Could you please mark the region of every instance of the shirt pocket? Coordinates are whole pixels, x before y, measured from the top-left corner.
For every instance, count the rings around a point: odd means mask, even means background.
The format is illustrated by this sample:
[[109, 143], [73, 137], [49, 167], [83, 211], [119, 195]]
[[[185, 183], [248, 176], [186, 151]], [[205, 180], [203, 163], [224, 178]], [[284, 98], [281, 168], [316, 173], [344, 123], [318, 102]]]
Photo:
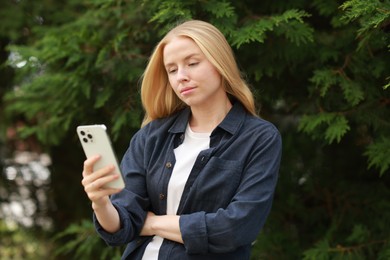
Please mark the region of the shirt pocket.
[[243, 167], [243, 163], [239, 161], [227, 160], [215, 157], [212, 157], [207, 163], [201, 171], [193, 186], [192, 193], [196, 206], [196, 210], [203, 210], [207, 212], [214, 212], [220, 208], [226, 208], [229, 204], [234, 196], [240, 183]]

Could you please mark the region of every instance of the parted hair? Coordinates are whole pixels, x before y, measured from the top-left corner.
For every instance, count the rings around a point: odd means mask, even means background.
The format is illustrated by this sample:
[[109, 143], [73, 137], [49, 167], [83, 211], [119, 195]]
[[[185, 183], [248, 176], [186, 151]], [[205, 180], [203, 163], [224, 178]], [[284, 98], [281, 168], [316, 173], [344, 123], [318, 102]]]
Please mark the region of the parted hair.
[[143, 106], [145, 110], [145, 116], [141, 126], [143, 126], [155, 119], [166, 117], [184, 108], [186, 104], [178, 98], [170, 85], [165, 67], [164, 68], [163, 53], [164, 48], [174, 37], [187, 37], [191, 39], [196, 43], [207, 58], [221, 75], [224, 89], [231, 96], [238, 100], [250, 114], [256, 115], [256, 110], [253, 95], [244, 79], [242, 77], [238, 67], [232, 50], [224, 35], [214, 26], [209, 23], [198, 20], [191, 20], [182, 23], [175, 27], [167, 33], [157, 45], [151, 55], [147, 66], [142, 77], [141, 92], [141, 98]]

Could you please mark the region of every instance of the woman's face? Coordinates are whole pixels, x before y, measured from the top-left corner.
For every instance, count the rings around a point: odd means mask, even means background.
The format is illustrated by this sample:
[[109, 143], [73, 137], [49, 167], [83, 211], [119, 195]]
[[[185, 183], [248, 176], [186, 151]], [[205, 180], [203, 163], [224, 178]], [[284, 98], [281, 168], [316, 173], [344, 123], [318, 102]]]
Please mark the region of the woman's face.
[[167, 44], [165, 46], [163, 53], [163, 60], [170, 84], [178, 97], [189, 106], [194, 107], [200, 107], [214, 104], [222, 98], [227, 98], [226, 93], [222, 85], [221, 75], [209, 61], [198, 46], [192, 39], [185, 37], [175, 37]]

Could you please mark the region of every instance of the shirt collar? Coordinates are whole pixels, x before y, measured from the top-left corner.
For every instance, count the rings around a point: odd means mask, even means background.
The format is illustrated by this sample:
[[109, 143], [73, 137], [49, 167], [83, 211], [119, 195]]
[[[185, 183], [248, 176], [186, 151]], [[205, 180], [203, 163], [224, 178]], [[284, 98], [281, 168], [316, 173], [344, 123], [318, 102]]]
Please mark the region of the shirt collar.
[[218, 128], [220, 128], [228, 132], [232, 135], [236, 133], [243, 123], [244, 119], [245, 121], [245, 116], [246, 112], [240, 102], [236, 101], [234, 101], [233, 106], [228, 113], [224, 119], [218, 126]]
[[[239, 101], [235, 101], [232, 107], [221, 123], [216, 127], [222, 129], [228, 132], [232, 135], [236, 133], [244, 121], [246, 112], [244, 108]], [[184, 108], [186, 109], [181, 110], [178, 114], [176, 119], [173, 124], [169, 130], [169, 132], [174, 133], [184, 133], [190, 117], [191, 111], [189, 107]]]
[[180, 111], [179, 111], [177, 116], [176, 119], [171, 127], [170, 126], [169, 132], [176, 134], [177, 133], [184, 133], [189, 120], [189, 117], [191, 113], [191, 111], [189, 107], [187, 107]]

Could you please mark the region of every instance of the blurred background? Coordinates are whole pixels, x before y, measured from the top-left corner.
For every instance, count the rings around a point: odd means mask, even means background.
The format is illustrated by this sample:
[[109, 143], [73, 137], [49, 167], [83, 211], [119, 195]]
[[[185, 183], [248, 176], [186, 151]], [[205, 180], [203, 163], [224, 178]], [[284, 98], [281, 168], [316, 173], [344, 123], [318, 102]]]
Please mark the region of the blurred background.
[[390, 259], [390, 2], [386, 0], [293, 0], [289, 1], [221, 0], [77, 0], [62, 1], [40, 0], [3, 0], [0, 6], [0, 259], [118, 259], [124, 248], [109, 248], [96, 236], [91, 222], [92, 210], [80, 183], [84, 156], [75, 131], [77, 125], [101, 123], [107, 125], [119, 158], [123, 155], [133, 134], [139, 129], [143, 114], [140, 102], [139, 81], [154, 46], [173, 24], [186, 19], [199, 19], [211, 22], [225, 34], [236, 55], [240, 68], [255, 94], [261, 116], [278, 126], [283, 138], [283, 155], [279, 180], [272, 211], [264, 228], [253, 245], [252, 259]]

